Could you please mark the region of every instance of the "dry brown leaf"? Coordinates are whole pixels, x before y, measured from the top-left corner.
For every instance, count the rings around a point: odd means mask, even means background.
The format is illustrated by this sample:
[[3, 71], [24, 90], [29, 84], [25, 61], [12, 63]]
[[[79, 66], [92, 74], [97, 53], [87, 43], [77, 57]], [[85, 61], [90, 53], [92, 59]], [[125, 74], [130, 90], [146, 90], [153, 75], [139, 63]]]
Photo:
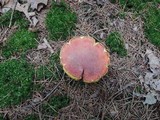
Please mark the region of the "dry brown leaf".
[[31, 20], [32, 20], [32, 25], [35, 26], [36, 26], [39, 21], [38, 20], [34, 15]]
[[40, 43], [42, 44], [39, 44], [37, 49], [39, 50], [43, 49], [47, 49], [47, 45], [44, 43]]
[[[43, 7], [43, 5], [47, 5], [48, 1], [49, 0], [26, 0], [24, 4], [20, 4], [20, 3], [16, 1], [18, 0], [3, 0], [0, 2], [3, 6], [2, 10], [1, 8], [0, 10], [3, 13], [7, 12], [9, 9], [14, 9], [18, 11], [23, 12], [27, 18], [30, 22], [30, 26], [34, 26], [35, 28], [36, 24], [37, 26], [38, 20], [36, 17], [36, 13], [31, 11], [30, 13], [29, 11], [30, 7], [32, 10], [37, 9], [39, 12]], [[39, 8], [38, 6], [39, 4]]]
[[29, 4], [27, 3], [23, 4], [17, 3], [15, 10], [17, 10], [24, 13], [27, 18], [30, 22], [31, 24], [30, 25], [32, 26], [36, 26], [38, 22], [38, 19], [34, 16], [36, 15], [35, 12], [28, 12], [29, 6]]
[[160, 93], [159, 95], [160, 89], [160, 59], [154, 55], [156, 54], [152, 53], [154, 52], [150, 50], [146, 50], [145, 57], [146, 57], [148, 62], [147, 63], [149, 66], [150, 71], [146, 71], [146, 72], [145, 76], [140, 75], [139, 79], [140, 79], [141, 84], [144, 85], [145, 90], [146, 88], [147, 94], [148, 95], [144, 95], [146, 99], [145, 98], [144, 104], [154, 104], [158, 101], [160, 101]]
[[50, 54], [54, 53], [54, 51], [49, 43], [45, 37], [43, 40], [44, 42], [40, 44], [39, 44], [37, 49], [39, 50], [43, 49], [47, 49], [52, 53]]
[[19, 11], [24, 13], [28, 20], [31, 22], [30, 16], [28, 12], [29, 6], [29, 4], [27, 3], [23, 4], [17, 3], [16, 8], [15, 9]]
[[28, 2], [28, 4], [30, 4], [32, 9], [35, 10], [33, 9], [39, 10], [41, 9], [38, 9], [38, 5], [41, 4], [47, 5], [48, 1], [49, 0], [27, 0]]
[[153, 73], [157, 75], [160, 74], [160, 59], [154, 55], [154, 53], [150, 50], [146, 50], [146, 56], [149, 60], [148, 65], [149, 63], [150, 69]]
[[3, 2], [2, 9], [1, 8], [2, 13], [4, 13], [11, 9], [14, 9], [16, 4], [17, 4], [17, 0], [7, 0], [7, 2]]

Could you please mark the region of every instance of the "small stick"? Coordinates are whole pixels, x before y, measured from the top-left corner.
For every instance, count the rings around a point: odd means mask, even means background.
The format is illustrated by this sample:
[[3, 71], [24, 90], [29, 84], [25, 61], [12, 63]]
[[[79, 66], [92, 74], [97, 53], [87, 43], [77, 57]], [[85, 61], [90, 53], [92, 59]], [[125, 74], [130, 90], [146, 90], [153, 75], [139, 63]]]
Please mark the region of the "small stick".
[[11, 15], [9, 27], [10, 28], [12, 24], [12, 22], [14, 11], [16, 7], [17, 3], [17, 1], [16, 1]]
[[59, 86], [62, 82], [64, 77], [64, 73], [62, 77], [62, 78], [58, 84], [49, 92], [51, 93], [49, 93], [43, 98], [41, 102], [45, 101], [48, 97], [52, 95], [57, 88], [58, 86], [59, 88]]

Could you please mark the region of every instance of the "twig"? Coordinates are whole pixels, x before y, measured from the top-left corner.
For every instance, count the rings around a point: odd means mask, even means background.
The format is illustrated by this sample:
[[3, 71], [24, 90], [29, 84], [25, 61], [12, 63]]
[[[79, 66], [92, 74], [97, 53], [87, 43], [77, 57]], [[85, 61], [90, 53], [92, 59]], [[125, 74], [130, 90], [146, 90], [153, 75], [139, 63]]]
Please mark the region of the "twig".
[[64, 77], [64, 72], [63, 75], [60, 81], [50, 92], [51, 93], [49, 93], [43, 98], [41, 102], [45, 101], [48, 97], [52, 95], [53, 93], [61, 83], [62, 82]]
[[97, 33], [98, 32], [105, 31], [103, 30], [108, 30], [108, 28], [102, 28], [104, 29], [100, 29], [94, 32], [93, 35]]
[[16, 7], [17, 3], [17, 0], [14, 5], [14, 6], [11, 16], [10, 20], [9, 27], [10, 28], [12, 24], [12, 22], [14, 11]]

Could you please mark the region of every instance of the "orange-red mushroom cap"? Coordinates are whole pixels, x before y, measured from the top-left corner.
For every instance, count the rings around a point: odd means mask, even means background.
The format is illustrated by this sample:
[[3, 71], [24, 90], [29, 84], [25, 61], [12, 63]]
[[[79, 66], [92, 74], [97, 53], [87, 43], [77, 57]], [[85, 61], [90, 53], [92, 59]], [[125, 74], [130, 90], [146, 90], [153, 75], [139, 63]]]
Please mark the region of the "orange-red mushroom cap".
[[84, 82], [89, 83], [95, 82], [97, 81], [108, 72], [108, 66], [110, 62], [110, 56], [109, 54], [103, 45], [97, 42], [96, 44], [95, 40], [91, 37], [86, 36], [82, 36], [80, 37], [75, 37], [71, 39], [68, 43], [64, 44], [62, 48], [60, 53], [60, 57], [61, 63], [65, 72], [72, 78], [76, 80], [84, 79], [83, 80]]

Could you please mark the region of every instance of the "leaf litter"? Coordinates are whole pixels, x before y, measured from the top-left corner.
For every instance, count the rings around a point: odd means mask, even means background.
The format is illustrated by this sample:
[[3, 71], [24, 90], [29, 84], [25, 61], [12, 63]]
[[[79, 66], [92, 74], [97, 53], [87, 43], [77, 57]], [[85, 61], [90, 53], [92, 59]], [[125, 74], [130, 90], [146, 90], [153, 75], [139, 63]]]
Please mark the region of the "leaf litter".
[[151, 104], [149, 105], [157, 103], [157, 101], [160, 101], [160, 93], [159, 95], [160, 91], [160, 59], [157, 57], [155, 55], [152, 50], [148, 49], [147, 49], [145, 54], [144, 59], [146, 63], [149, 67], [147, 71], [146, 70], [145, 75], [141, 75], [140, 74], [139, 79], [141, 83], [141, 85], [143, 85], [147, 92], [146, 96], [145, 94], [133, 93], [135, 95], [141, 97], [145, 97], [145, 101], [142, 103], [147, 104]]
[[10, 10], [10, 9], [19, 11], [24, 13], [26, 17], [29, 21], [30, 22], [30, 26], [31, 26], [35, 27], [37, 24], [39, 20], [38, 21], [37, 16], [35, 10], [37, 10], [39, 12], [46, 4], [47, 6], [48, 0], [24, 0], [22, 4], [20, 3], [16, 0], [3, 0], [1, 1], [0, 2], [1, 6], [0, 8], [0, 12], [3, 13], [4, 13]]
[[[143, 32], [143, 25], [142, 20], [138, 17], [134, 20], [132, 13], [127, 13], [126, 18], [123, 20], [118, 18], [117, 15], [121, 9], [117, 6], [110, 3], [105, 4], [100, 8], [96, 1], [88, 0], [80, 0], [83, 1], [78, 3], [74, 2], [70, 2], [76, 4], [73, 6], [78, 16], [78, 24], [76, 24], [77, 28], [75, 31], [75, 35], [90, 35], [94, 37], [103, 41], [110, 32], [116, 31], [120, 31], [125, 41], [128, 52], [128, 58], [120, 58], [115, 55], [117, 54], [111, 54], [112, 63], [111, 64], [109, 74], [105, 77], [98, 83], [91, 85], [83, 85], [68, 78], [65, 78], [61, 85], [56, 89], [57, 93], [66, 93], [72, 100], [70, 105], [60, 110], [57, 117], [51, 116], [47, 118], [68, 119], [108, 119], [113, 119], [117, 120], [128, 119], [152, 119], [159, 119], [158, 109], [158, 105], [154, 106], [146, 107], [148, 105], [143, 105], [141, 101], [141, 97], [145, 98], [150, 101], [144, 101], [144, 104], [151, 102], [153, 103], [158, 102], [153, 91], [150, 96], [150, 92], [145, 93], [147, 94], [135, 93], [140, 97], [135, 97], [132, 95], [133, 91], [137, 85], [143, 86], [144, 86], [144, 82], [142, 80], [142, 85], [139, 82], [138, 75], [135, 75], [132, 68], [136, 66], [137, 67], [141, 67], [141, 65], [145, 63], [148, 64], [149, 60], [144, 54], [145, 58], [143, 61], [139, 54], [145, 53], [146, 49], [152, 49], [156, 55], [160, 58], [159, 51], [151, 44], [145, 39]], [[33, 64], [37, 65], [42, 65], [43, 63], [47, 63], [47, 59], [50, 55], [47, 45], [44, 43], [43, 38], [46, 37], [44, 33], [47, 33], [45, 29], [42, 30], [43, 26], [37, 25], [41, 28], [41, 32], [39, 35], [42, 45], [39, 50], [33, 50], [29, 51], [27, 56]], [[7, 113], [12, 118], [16, 116], [23, 118], [25, 114], [33, 113], [37, 114], [38, 109], [40, 115], [46, 116], [46, 114], [40, 111], [39, 106], [33, 106], [32, 104], [35, 98], [33, 97], [32, 99], [25, 103], [11, 109], [4, 109], [3, 113]], [[45, 80], [46, 84], [50, 85], [49, 89], [45, 84], [45, 90], [50, 91], [56, 86], [57, 82], [55, 80], [52, 86], [52, 82]], [[60, 49], [62, 42], [57, 47], [57, 42], [49, 42], [50, 46], [52, 47], [54, 51]], [[147, 70], [144, 72], [137, 72], [140, 73], [144, 80]], [[35, 111], [30, 111], [32, 107]], [[139, 43], [143, 42], [143, 46]], [[44, 96], [41, 92], [40, 95]], [[136, 26], [138, 28], [133, 28]], [[70, 1], [72, 0], [65, 0]]]

